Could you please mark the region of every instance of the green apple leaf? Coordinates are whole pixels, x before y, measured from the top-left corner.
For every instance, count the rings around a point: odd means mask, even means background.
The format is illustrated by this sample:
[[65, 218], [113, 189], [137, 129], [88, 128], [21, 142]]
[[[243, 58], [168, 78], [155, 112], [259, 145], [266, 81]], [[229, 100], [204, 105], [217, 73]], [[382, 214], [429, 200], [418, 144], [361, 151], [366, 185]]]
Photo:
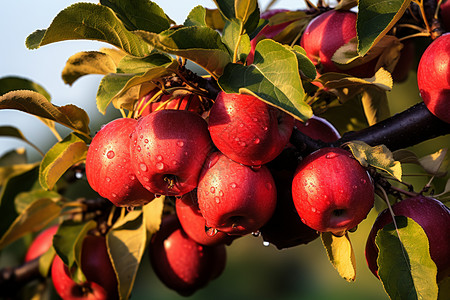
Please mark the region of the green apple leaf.
[[0, 96], [0, 109], [13, 109], [25, 112], [35, 116], [57, 122], [88, 137], [90, 132], [89, 125], [89, 118], [86, 112], [74, 105], [57, 106], [48, 101], [47, 98], [39, 93], [33, 91], [23, 90], [12, 91]]
[[66, 220], [59, 226], [58, 230], [53, 239], [53, 244], [56, 252], [63, 262], [68, 266], [69, 270], [73, 270], [72, 274], [76, 274], [72, 278], [77, 282], [83, 282], [86, 280], [81, 270], [81, 253], [83, 241], [90, 230], [96, 228], [97, 224], [93, 219], [85, 223], [81, 222], [77, 222], [70, 220]]
[[105, 114], [107, 108], [111, 102], [114, 97], [120, 92], [130, 79], [131, 79], [136, 75], [132, 74], [122, 74], [110, 73], [102, 78], [97, 93], [96, 99], [97, 109], [103, 114]]
[[[239, 20], [235, 19], [231, 21], [226, 21], [225, 26], [223, 30], [222, 40], [227, 47], [232, 56], [236, 56], [237, 61], [245, 62], [247, 56], [251, 49], [250, 40], [249, 36], [246, 34], [241, 34], [241, 24]], [[236, 48], [237, 43], [239, 43], [238, 47]], [[237, 52], [235, 55], [235, 48]]]
[[51, 102], [51, 97], [47, 90], [43, 87], [37, 83], [28, 79], [14, 76], [8, 76], [6, 77], [0, 78], [0, 95], [6, 94], [8, 92], [16, 90], [29, 90], [34, 91], [41, 94]]
[[198, 5], [191, 10], [186, 19], [184, 22], [184, 26], [188, 27], [191, 26], [197, 26], [201, 27], [204, 26], [208, 26], [206, 21], [207, 15], [206, 9], [202, 6]]
[[234, 18], [235, 18], [235, 0], [213, 0], [221, 13], [226, 19], [230, 20]]
[[135, 210], [130, 212], [123, 218], [118, 220], [114, 225], [112, 229], [108, 232], [106, 236], [108, 251], [110, 255], [112, 264], [118, 278], [118, 285], [120, 299], [129, 299], [134, 283], [136, 276], [142, 257], [147, 245], [147, 241], [146, 228], [142, 210]]
[[22, 192], [28, 191], [34, 188], [38, 185], [38, 169], [37, 165], [29, 169], [24, 169], [22, 172], [11, 175], [4, 183], [0, 193], [0, 214], [3, 216], [0, 219], [0, 237], [2, 237], [14, 221], [18, 216], [16, 209], [15, 204], [13, 200], [16, 196]]
[[255, 52], [255, 59], [253, 64], [249, 66], [244, 66], [240, 64], [229, 64], [226, 68], [224, 74], [219, 79], [219, 84], [224, 91], [228, 93], [246, 93], [254, 95], [263, 101], [281, 109], [297, 118], [305, 121], [312, 116], [312, 112], [311, 107], [303, 101], [305, 95], [300, 77], [297, 57], [294, 53], [284, 46], [269, 39], [258, 42]]
[[158, 49], [164, 52], [183, 57], [192, 61], [202, 67], [211, 74], [217, 77], [221, 75], [226, 65], [231, 61], [231, 57], [227, 47], [222, 41], [220, 34], [216, 31], [208, 27], [201, 27], [194, 26], [190, 27], [184, 27], [174, 30], [168, 30], [158, 34], [140, 31], [134, 32], [153, 47]]
[[383, 229], [379, 230], [375, 239], [376, 244], [379, 250], [377, 261], [379, 267], [378, 273], [385, 289], [391, 299], [437, 299], [438, 293], [438, 287], [436, 282], [437, 268], [430, 255], [428, 238], [422, 227], [411, 219], [403, 216], [395, 216], [396, 226], [392, 223], [386, 225]]
[[[17, 164], [27, 164], [28, 162], [27, 156], [26, 149], [22, 147], [5, 152], [0, 158], [0, 167], [13, 166]], [[2, 181], [0, 179], [0, 187]]]
[[339, 2], [335, 7], [334, 9], [337, 10], [349, 10], [354, 7], [358, 5], [358, 0], [341, 0], [343, 1], [339, 1]]
[[140, 58], [128, 55], [123, 57], [120, 61], [117, 68], [117, 73], [133, 73], [135, 74], [144, 73], [152, 68], [161, 66], [168, 65], [174, 61], [170, 56], [162, 53], [153, 53], [143, 58]]
[[41, 275], [45, 278], [47, 277], [51, 268], [52, 263], [55, 256], [56, 252], [53, 246], [51, 246], [46, 252], [39, 257], [39, 271]]
[[321, 235], [322, 242], [327, 252], [328, 257], [330, 261], [335, 268], [338, 272], [341, 277], [350, 282], [355, 281], [356, 277], [356, 261], [354, 251], [351, 242], [349, 238], [348, 233], [340, 237], [338, 237], [329, 232], [322, 232]]
[[10, 126], [0, 126], [0, 137], [8, 137], [20, 139], [29, 145], [37, 151], [42, 155], [43, 155], [42, 151], [34, 144], [25, 137], [20, 130], [14, 127]]
[[61, 41], [70, 40], [95, 40], [111, 44], [119, 48], [132, 55], [142, 57], [150, 53], [151, 49], [148, 45], [131, 32], [127, 30], [125, 26], [118, 18], [114, 11], [105, 6], [92, 3], [76, 3], [61, 11], [53, 20], [48, 29], [44, 30], [38, 30], [28, 36], [26, 40], [26, 46], [30, 49], [36, 49], [42, 46]]
[[64, 139], [56, 144], [47, 152], [40, 165], [39, 178], [41, 186], [45, 189], [52, 189], [61, 176], [73, 165], [82, 161], [86, 158], [88, 147], [85, 141], [80, 136], [75, 133], [72, 133]]
[[306, 52], [303, 48], [297, 45], [295, 45], [292, 49], [292, 50], [296, 55], [300, 72], [302, 76], [307, 78], [311, 80], [316, 78], [317, 74], [316, 69], [314, 65], [308, 57], [307, 58]]
[[362, 166], [366, 167], [370, 165], [376, 168], [384, 171], [396, 178], [397, 180], [401, 181], [402, 177], [402, 168], [400, 162], [394, 160], [392, 152], [384, 145], [380, 145], [373, 147], [361, 141], [353, 141], [346, 144], [350, 149], [354, 157], [359, 161]]
[[[249, 19], [253, 13], [257, 10], [258, 6], [257, 0], [235, 0], [235, 17], [243, 23], [245, 24]], [[259, 14], [259, 9], [258, 11], [258, 16]]]
[[161, 196], [156, 198], [149, 203], [143, 206], [143, 211], [144, 217], [147, 233], [149, 238], [156, 232], [159, 230], [161, 222], [165, 200], [165, 196]]
[[369, 126], [373, 125], [391, 116], [386, 91], [373, 86], [368, 86], [361, 92], [361, 99], [363, 106], [365, 115], [368, 122]]
[[447, 154], [449, 149], [443, 148], [434, 153], [425, 156], [418, 159], [420, 164], [428, 174], [431, 174], [437, 176], [444, 176], [448, 173], [449, 167], [449, 158]]
[[360, 56], [364, 56], [394, 25], [401, 17], [410, 4], [412, 0], [395, 0], [389, 1], [367, 0], [358, 0], [357, 32], [358, 44], [358, 52]]
[[172, 22], [173, 22], [156, 3], [148, 0], [136, 0], [132, 1], [126, 0], [100, 0], [100, 4], [111, 8], [117, 15], [124, 24], [128, 30], [132, 31], [137, 30], [141, 30], [158, 33], [169, 28]]
[[58, 193], [53, 191], [41, 190], [31, 190], [33, 191], [28, 191], [19, 193], [14, 199], [16, 210], [19, 213], [23, 213], [27, 208], [30, 205], [34, 202], [43, 199], [47, 199], [51, 200], [56, 203], [60, 201], [63, 197]]
[[102, 52], [94, 51], [89, 51], [85, 52], [80, 52], [72, 56], [68, 59], [64, 68], [62, 72], [62, 77], [65, 83], [71, 85], [78, 79], [83, 76], [91, 74], [99, 74], [104, 75], [116, 72], [116, 65], [113, 59], [107, 54]]
[[0, 169], [0, 187], [4, 186], [9, 177], [13, 177], [14, 176], [30, 170], [34, 168], [39, 165], [39, 162], [35, 163], [28, 163], [30, 164], [25, 163], [13, 164], [5, 166], [1, 166]]
[[47, 198], [41, 198], [29, 204], [17, 217], [8, 229], [2, 236], [0, 240], [0, 249], [1, 249], [22, 237], [31, 232], [39, 231], [59, 216], [62, 209], [54, 200]]
[[225, 23], [224, 24], [225, 21], [222, 15], [218, 9], [210, 9], [206, 8], [206, 15], [205, 19], [207, 26], [215, 30], [217, 30], [222, 31], [224, 27]]

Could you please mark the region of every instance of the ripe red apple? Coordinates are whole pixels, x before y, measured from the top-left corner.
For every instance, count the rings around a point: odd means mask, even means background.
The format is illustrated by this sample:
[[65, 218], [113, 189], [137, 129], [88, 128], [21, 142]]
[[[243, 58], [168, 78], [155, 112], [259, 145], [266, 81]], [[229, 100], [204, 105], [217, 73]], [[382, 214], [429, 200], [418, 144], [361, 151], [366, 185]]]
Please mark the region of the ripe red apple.
[[141, 99], [142, 103], [140, 107], [142, 110], [140, 115], [145, 116], [159, 109], [165, 109], [186, 110], [201, 114], [202, 110], [201, 100], [197, 95], [193, 94], [185, 94], [177, 96], [173, 99], [167, 102], [173, 96], [170, 94], [165, 94], [161, 95], [158, 100], [147, 105], [145, 104], [158, 92], [158, 88], [150, 92]]
[[417, 74], [417, 80], [420, 94], [427, 108], [437, 117], [445, 122], [450, 123], [450, 33], [446, 33], [434, 40], [427, 48], [420, 59]]
[[302, 244], [306, 244], [316, 239], [319, 235], [316, 230], [314, 230], [303, 223], [300, 218], [295, 208], [292, 196], [292, 183], [294, 172], [289, 170], [276, 170], [270, 169], [274, 179], [277, 191], [277, 202], [275, 211], [273, 215], [270, 219], [260, 230], [263, 240], [274, 245], [279, 249], [282, 249], [297, 246]]
[[140, 119], [131, 137], [131, 164], [138, 179], [144, 187], [153, 193], [161, 195], [180, 196], [191, 191], [197, 186], [198, 178], [203, 164], [212, 147], [206, 121], [193, 112], [176, 110], [160, 110], [152, 113]]
[[130, 118], [121, 118], [113, 121], [104, 126], [94, 137], [89, 147], [86, 159], [86, 173], [87, 179], [91, 187], [103, 197], [109, 199], [115, 206], [140, 206], [149, 202], [154, 199], [154, 195], [145, 189], [136, 177], [135, 173], [130, 164], [130, 135], [135, 129], [137, 121]]
[[118, 282], [107, 251], [105, 238], [99, 236], [87, 235], [83, 241], [81, 257], [81, 268], [87, 280], [87, 281], [81, 284], [77, 284], [70, 276], [68, 268], [64, 263], [59, 256], [55, 256], [52, 265], [51, 274], [53, 283], [56, 291], [61, 298], [65, 300], [80, 299], [119, 299], [118, 292]]
[[224, 270], [226, 258], [225, 245], [209, 246], [200, 245], [190, 238], [183, 230], [175, 215], [168, 215], [163, 218], [160, 229], [152, 238], [149, 247], [149, 254], [152, 267], [159, 279], [169, 288], [184, 296], [188, 296], [207, 285], [209, 281], [218, 277]]
[[301, 132], [313, 139], [320, 140], [324, 142], [333, 142], [337, 140], [341, 137], [339, 133], [335, 127], [331, 123], [325, 119], [317, 116], [313, 116], [305, 122], [302, 122], [298, 120], [295, 121], [294, 127]]
[[367, 172], [349, 152], [340, 148], [322, 148], [307, 156], [298, 166], [293, 179], [292, 188], [293, 199], [297, 211], [303, 222], [310, 227], [321, 232], [329, 232], [340, 234], [357, 226], [367, 215], [374, 203], [374, 188], [370, 177]]
[[351, 11], [343, 11], [331, 10], [317, 16], [309, 23], [301, 37], [300, 44], [304, 49], [308, 57], [314, 64], [319, 74], [330, 72], [346, 73], [355, 76], [364, 78], [373, 76], [375, 72], [376, 60], [372, 60], [362, 65], [346, 70], [340, 69], [332, 60], [334, 53], [342, 46], [349, 42], [352, 38], [356, 37], [356, 26], [357, 14]]
[[[428, 237], [431, 257], [437, 266], [438, 272], [437, 278], [439, 280], [444, 278], [450, 274], [450, 210], [438, 200], [420, 195], [415, 197], [409, 198], [392, 205], [393, 212], [397, 216], [403, 216], [411, 218], [422, 227]], [[388, 224], [392, 222], [392, 217], [389, 210], [387, 209], [380, 213], [374, 223], [367, 240], [365, 251], [366, 260], [369, 268], [376, 277], [378, 277], [378, 272], [377, 259], [379, 251], [375, 242], [375, 238], [379, 230]]]
[[49, 227], [44, 230], [38, 235], [36, 237], [31, 244], [26, 253], [24, 261], [27, 262], [39, 257], [49, 250], [53, 243], [53, 237], [56, 233], [58, 229], [58, 225], [54, 225]]
[[272, 160], [279, 155], [289, 141], [293, 128], [294, 122], [294, 118], [278, 109], [265, 103], [254, 96], [241, 94], [228, 94], [221, 91], [211, 109], [209, 117], [209, 129], [213, 142], [218, 149], [227, 156], [237, 162], [245, 165], [256, 166], [262, 165]]
[[206, 221], [206, 226], [229, 234], [242, 235], [258, 231], [270, 218], [275, 210], [276, 202], [276, 189], [274, 181], [267, 167], [262, 166], [257, 169], [246, 166], [235, 162], [220, 152], [215, 152], [209, 156], [201, 173], [197, 191], [199, 208]]
[[194, 190], [186, 194], [181, 197], [176, 199], [176, 214], [183, 229], [190, 238], [202, 245], [211, 246], [222, 244], [230, 245], [237, 236], [231, 236], [225, 233], [212, 231], [208, 233], [206, 231], [206, 222], [201, 213], [198, 205], [197, 194], [197, 190]]

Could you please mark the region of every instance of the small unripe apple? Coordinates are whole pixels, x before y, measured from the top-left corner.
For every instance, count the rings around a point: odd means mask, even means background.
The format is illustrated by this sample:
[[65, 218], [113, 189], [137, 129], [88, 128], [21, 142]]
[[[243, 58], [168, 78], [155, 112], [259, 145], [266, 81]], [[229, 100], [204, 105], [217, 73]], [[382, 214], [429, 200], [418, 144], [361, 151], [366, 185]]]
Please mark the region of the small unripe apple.
[[70, 277], [70, 273], [67, 267], [59, 256], [55, 256], [52, 265], [51, 271], [52, 281], [56, 291], [61, 298], [65, 300], [86, 299], [109, 299], [119, 299], [118, 290], [118, 282], [107, 251], [105, 238], [100, 236], [87, 235], [83, 241], [81, 257], [81, 269], [87, 280], [84, 283], [78, 284]]
[[175, 215], [169, 215], [163, 217], [160, 229], [152, 238], [149, 247], [149, 254], [152, 267], [159, 279], [169, 288], [184, 296], [188, 296], [207, 285], [209, 281], [218, 277], [224, 270], [226, 259], [225, 245], [209, 246], [200, 245], [193, 240], [184, 232]]
[[145, 116], [157, 110], [163, 109], [186, 110], [201, 114], [202, 110], [201, 99], [195, 94], [186, 94], [175, 96], [172, 100], [168, 100], [174, 96], [170, 94], [165, 94], [161, 95], [158, 100], [153, 102], [146, 105], [149, 100], [155, 95], [158, 90], [156, 89], [150, 92], [142, 98], [142, 103], [140, 106], [141, 112], [140, 116]]
[[374, 188], [371, 179], [366, 171], [353, 156], [350, 152], [340, 148], [322, 148], [307, 156], [298, 166], [293, 179], [292, 188], [293, 199], [297, 211], [303, 222], [310, 227], [321, 232], [331, 232], [335, 234], [340, 234], [357, 226], [368, 214], [374, 203]]
[[237, 236], [231, 236], [222, 232], [214, 232], [213, 228], [209, 233], [206, 227], [206, 222], [201, 213], [198, 205], [197, 194], [197, 190], [194, 190], [186, 194], [181, 197], [176, 199], [176, 214], [183, 229], [190, 238], [202, 245], [211, 246], [222, 244], [230, 245]]
[[[437, 279], [441, 280], [450, 274], [450, 210], [438, 200], [432, 198], [419, 195], [411, 198], [405, 199], [392, 205], [392, 210], [396, 216], [404, 216], [412, 219], [422, 227], [429, 240], [429, 249], [431, 257], [437, 266], [438, 272]], [[391, 213], [387, 208], [378, 215], [373, 225], [368, 237], [365, 250], [366, 261], [373, 274], [378, 278], [378, 270], [377, 259], [379, 250], [376, 245], [375, 240], [378, 231], [388, 224], [393, 222]]]
[[49, 227], [44, 230], [38, 235], [36, 237], [31, 244], [26, 253], [25, 258], [25, 263], [30, 261], [41, 256], [51, 248], [53, 244], [53, 237], [56, 233], [58, 229], [58, 225], [54, 225]]
[[131, 151], [131, 164], [138, 179], [144, 187], [155, 194], [173, 196], [180, 196], [191, 191], [197, 186], [198, 178], [204, 161], [212, 148], [212, 144], [206, 121], [193, 112], [176, 110], [160, 110], [139, 119], [136, 129], [132, 134], [130, 147]]
[[154, 199], [154, 195], [144, 188], [138, 180], [134, 171], [131, 166], [130, 147], [130, 135], [135, 129], [137, 121], [130, 118], [121, 118], [112, 121], [103, 127], [94, 137], [89, 147], [86, 158], [86, 173], [87, 179], [91, 187], [103, 197], [109, 199], [115, 206], [141, 206], [149, 202]]
[[446, 33], [434, 40], [427, 48], [420, 59], [417, 74], [417, 81], [421, 97], [430, 112], [440, 119], [450, 124], [450, 33]]
[[352, 38], [356, 37], [356, 28], [357, 14], [351, 11], [344, 11], [330, 10], [315, 17], [308, 25], [303, 33], [299, 44], [304, 48], [308, 57], [315, 65], [318, 73], [322, 74], [328, 72], [333, 72], [344, 73], [363, 78], [372, 77], [375, 73], [376, 60], [372, 60], [362, 65], [346, 70], [340, 69], [332, 60], [334, 53], [342, 46], [349, 42]]
[[313, 116], [305, 122], [302, 122], [298, 120], [295, 121], [294, 127], [301, 132], [313, 139], [320, 140], [324, 142], [333, 142], [337, 140], [341, 137], [339, 133], [335, 127], [331, 123], [325, 119], [317, 116]]
[[229, 234], [240, 235], [244, 235], [252, 232], [256, 232], [269, 220], [275, 210], [276, 202], [276, 189], [274, 181], [267, 167], [252, 168], [235, 162], [220, 152], [215, 152], [209, 156], [201, 173], [197, 191], [199, 208], [206, 221], [206, 226]]
[[227, 156], [237, 162], [245, 165], [254, 166], [260, 166], [272, 160], [279, 155], [289, 141], [293, 129], [294, 121], [293, 117], [251, 95], [237, 94], [228, 94], [221, 91], [211, 109], [209, 117], [209, 129], [213, 142], [218, 149]]

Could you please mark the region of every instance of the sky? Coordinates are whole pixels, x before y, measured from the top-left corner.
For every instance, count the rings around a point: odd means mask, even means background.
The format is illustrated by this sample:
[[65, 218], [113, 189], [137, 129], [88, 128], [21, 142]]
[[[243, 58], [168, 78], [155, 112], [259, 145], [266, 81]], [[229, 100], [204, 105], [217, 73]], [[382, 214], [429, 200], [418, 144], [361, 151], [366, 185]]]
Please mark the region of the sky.
[[[44, 46], [36, 50], [30, 50], [25, 47], [25, 40], [28, 35], [38, 29], [44, 29], [48, 27], [53, 19], [61, 10], [79, 1], [69, 0], [41, 0], [37, 1], [23, 0], [16, 0], [12, 1], [3, 1], [0, 13], [0, 26], [2, 43], [0, 49], [0, 78], [8, 76], [17, 76], [32, 80], [42, 85], [52, 95], [52, 102], [58, 105], [74, 104], [87, 111], [92, 121], [102, 124], [107, 122], [111, 116], [104, 116], [97, 111], [95, 104], [95, 95], [102, 76], [98, 75], [91, 75], [83, 77], [70, 86], [65, 84], [61, 78], [61, 72], [68, 58], [74, 54], [81, 51], [97, 50], [101, 47], [110, 45], [92, 41], [65, 41]], [[21, 130], [25, 137], [38, 146], [45, 152], [50, 145], [54, 144], [56, 140], [43, 123], [33, 116], [21, 112], [9, 110], [0, 110], [0, 126], [13, 126]], [[202, 5], [208, 8], [215, 8], [213, 0], [154, 0], [177, 24], [181, 24], [192, 8], [198, 5]], [[9, 151], [18, 147], [25, 147], [31, 160], [39, 157], [36, 151], [18, 139], [0, 137], [0, 156]], [[305, 6], [301, 0], [280, 0], [272, 7], [297, 9]], [[259, 0], [260, 7], [265, 8], [270, 0]], [[57, 126], [62, 136], [69, 133], [64, 128]], [[83, 2], [99, 3], [97, 0], [84, 0]]]

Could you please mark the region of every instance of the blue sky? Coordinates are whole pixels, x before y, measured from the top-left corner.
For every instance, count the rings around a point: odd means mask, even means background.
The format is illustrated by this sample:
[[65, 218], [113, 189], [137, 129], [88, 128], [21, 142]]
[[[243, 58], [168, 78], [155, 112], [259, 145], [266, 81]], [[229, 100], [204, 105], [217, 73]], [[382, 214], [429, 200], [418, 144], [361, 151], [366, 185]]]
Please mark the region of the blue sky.
[[[58, 105], [74, 104], [86, 110], [92, 119], [107, 122], [106, 118], [97, 111], [95, 105], [95, 95], [101, 76], [94, 75], [86, 76], [76, 81], [72, 87], [65, 85], [61, 78], [61, 72], [68, 58], [79, 51], [97, 50], [106, 44], [90, 41], [69, 41], [51, 44], [35, 50], [28, 50], [25, 46], [25, 40], [28, 35], [38, 29], [46, 29], [58, 12], [70, 5], [80, 1], [68, 0], [41, 0], [37, 1], [21, 0], [13, 1], [3, 1], [0, 13], [0, 23], [2, 43], [0, 50], [0, 77], [11, 76], [24, 77], [33, 80], [45, 87], [52, 97], [52, 101]], [[52, 144], [56, 141], [43, 124], [38, 119], [24, 113], [4, 109], [0, 114], [0, 126], [9, 125], [19, 128], [26, 137], [38, 146]], [[174, 20], [179, 24], [183, 22], [190, 10], [197, 5], [202, 5], [209, 8], [215, 7], [213, 0], [185, 0], [181, 1], [153, 0]], [[0, 155], [9, 150], [18, 147], [26, 147], [31, 157], [36, 157], [36, 151], [26, 146], [23, 142], [10, 138], [0, 138]], [[304, 6], [303, 1], [299, 0], [279, 0], [275, 7], [286, 8], [298, 8]], [[261, 7], [265, 8], [270, 1], [266, 0], [259, 2]], [[85, 0], [84, 2], [96, 3], [99, 1]], [[64, 137], [64, 129], [57, 127], [61, 131]]]

